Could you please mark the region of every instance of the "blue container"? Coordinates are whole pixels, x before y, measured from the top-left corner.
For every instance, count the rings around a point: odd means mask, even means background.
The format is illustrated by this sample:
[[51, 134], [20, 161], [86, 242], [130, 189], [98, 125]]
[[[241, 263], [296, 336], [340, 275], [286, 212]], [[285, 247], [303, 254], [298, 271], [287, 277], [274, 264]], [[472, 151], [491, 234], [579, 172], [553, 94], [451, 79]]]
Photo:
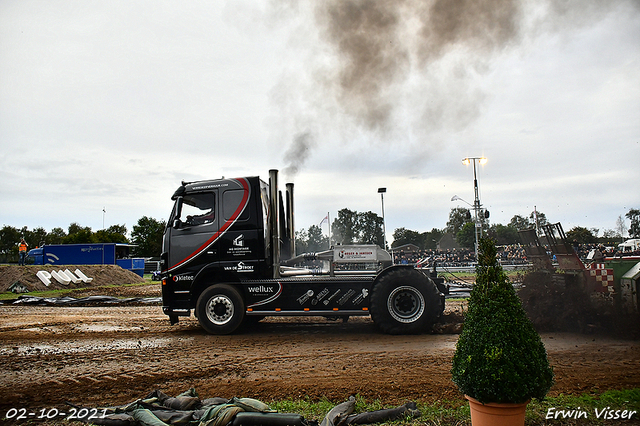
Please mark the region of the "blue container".
[[144, 259], [133, 259], [128, 257], [130, 245], [126, 244], [106, 243], [89, 243], [85, 244], [74, 244], [46, 245], [40, 248], [33, 249], [29, 251], [27, 256], [28, 262], [37, 265], [118, 265], [124, 269], [131, 270], [142, 277], [144, 274]]

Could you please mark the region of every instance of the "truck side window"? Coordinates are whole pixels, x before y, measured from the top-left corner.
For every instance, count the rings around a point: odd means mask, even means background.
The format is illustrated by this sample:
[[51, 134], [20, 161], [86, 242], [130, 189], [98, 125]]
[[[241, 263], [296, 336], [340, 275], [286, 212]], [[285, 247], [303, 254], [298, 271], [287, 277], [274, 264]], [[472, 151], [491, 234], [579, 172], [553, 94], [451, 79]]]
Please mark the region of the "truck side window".
[[208, 224], [215, 220], [215, 198], [213, 193], [198, 193], [184, 196], [182, 200], [182, 207], [180, 216], [182, 217], [186, 226], [192, 226]]
[[[242, 201], [245, 191], [241, 189], [242, 190], [228, 190], [223, 193], [222, 198], [223, 205], [222, 209], [223, 211], [222, 213], [225, 221], [231, 219], [233, 215], [237, 209], [240, 205]], [[245, 209], [238, 219], [239, 220], [247, 220], [249, 216], [249, 209]]]

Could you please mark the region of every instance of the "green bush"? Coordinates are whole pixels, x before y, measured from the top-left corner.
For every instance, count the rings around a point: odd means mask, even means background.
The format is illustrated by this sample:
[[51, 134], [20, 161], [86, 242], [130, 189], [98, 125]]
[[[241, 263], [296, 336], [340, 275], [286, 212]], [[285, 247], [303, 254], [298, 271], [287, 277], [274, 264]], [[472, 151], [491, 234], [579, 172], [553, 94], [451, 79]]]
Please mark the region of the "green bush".
[[490, 239], [481, 239], [479, 246], [479, 257], [476, 269], [476, 283], [471, 293], [463, 329], [456, 346], [451, 372], [453, 381], [463, 393], [483, 403], [523, 403], [532, 398], [543, 399], [553, 383], [553, 372], [548, 362], [545, 348], [538, 334], [527, 316], [514, 290], [496, 257], [497, 252], [494, 241]]

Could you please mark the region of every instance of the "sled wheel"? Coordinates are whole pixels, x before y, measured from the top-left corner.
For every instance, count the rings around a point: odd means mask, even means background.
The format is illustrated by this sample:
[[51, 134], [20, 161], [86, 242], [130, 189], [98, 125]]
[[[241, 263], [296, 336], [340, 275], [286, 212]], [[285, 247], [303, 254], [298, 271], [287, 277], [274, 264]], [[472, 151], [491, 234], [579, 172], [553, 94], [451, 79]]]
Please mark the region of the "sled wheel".
[[224, 284], [217, 284], [206, 289], [199, 297], [196, 305], [197, 317], [202, 327], [210, 334], [229, 334], [235, 331], [240, 325], [244, 319], [245, 309], [243, 300], [240, 294], [234, 287]]
[[384, 275], [374, 284], [371, 295], [371, 315], [373, 320], [382, 332], [390, 334], [415, 334], [430, 331], [432, 326], [442, 311], [440, 294], [432, 280], [423, 274], [411, 268], [397, 268]]

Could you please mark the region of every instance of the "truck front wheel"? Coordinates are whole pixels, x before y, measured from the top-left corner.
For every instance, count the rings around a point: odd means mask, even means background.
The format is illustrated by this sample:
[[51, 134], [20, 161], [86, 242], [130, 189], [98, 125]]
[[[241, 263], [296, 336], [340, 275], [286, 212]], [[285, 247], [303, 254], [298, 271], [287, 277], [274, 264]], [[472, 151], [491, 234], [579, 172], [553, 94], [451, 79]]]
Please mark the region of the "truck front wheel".
[[206, 289], [199, 297], [196, 306], [196, 315], [202, 327], [210, 334], [229, 334], [234, 332], [239, 327], [243, 320], [245, 312], [245, 308], [243, 300], [240, 294], [234, 287], [224, 284], [216, 284]]
[[399, 268], [389, 272], [378, 280], [373, 286], [371, 296], [371, 317], [382, 332], [389, 334], [414, 334], [428, 332], [442, 311], [441, 300], [437, 286], [427, 277], [418, 271], [408, 268]]

